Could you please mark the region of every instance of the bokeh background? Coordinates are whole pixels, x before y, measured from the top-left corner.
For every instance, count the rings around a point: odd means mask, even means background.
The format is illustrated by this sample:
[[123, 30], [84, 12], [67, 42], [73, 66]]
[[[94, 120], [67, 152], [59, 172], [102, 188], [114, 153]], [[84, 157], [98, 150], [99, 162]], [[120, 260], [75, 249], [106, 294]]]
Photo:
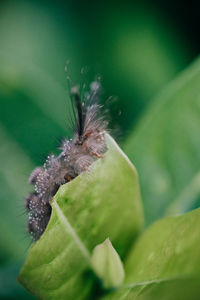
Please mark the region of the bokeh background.
[[[66, 76], [69, 75], [75, 84], [84, 81], [89, 82], [99, 74], [102, 78], [103, 92], [102, 102], [106, 102], [109, 109], [111, 127], [118, 142], [123, 146], [140, 123], [144, 114], [148, 113], [154, 103], [154, 97], [199, 55], [200, 46], [199, 6], [193, 1], [129, 1], [125, 0], [115, 1], [41, 1], [37, 0], [27, 1], [0, 1], [0, 7], [0, 194], [0, 299], [34, 299], [16, 281], [17, 275], [31, 241], [26, 233], [26, 216], [23, 205], [24, 198], [30, 189], [26, 180], [34, 166], [42, 164], [46, 155], [55, 150], [61, 138], [69, 134], [68, 117], [70, 104]], [[165, 213], [159, 208], [150, 214], [145, 210], [147, 225]], [[139, 174], [143, 171], [138, 162]], [[64, 69], [68, 65], [67, 75]], [[109, 96], [114, 96], [109, 101]]]

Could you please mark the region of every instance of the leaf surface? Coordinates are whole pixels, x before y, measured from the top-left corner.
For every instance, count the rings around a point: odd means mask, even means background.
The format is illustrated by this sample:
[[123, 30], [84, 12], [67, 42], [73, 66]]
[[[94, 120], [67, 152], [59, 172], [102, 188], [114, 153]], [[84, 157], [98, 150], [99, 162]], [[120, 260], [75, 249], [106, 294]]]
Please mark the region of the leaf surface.
[[113, 299], [122, 300], [130, 299], [141, 300], [151, 300], [155, 299], [170, 300], [189, 300], [194, 300], [199, 299], [200, 291], [200, 238], [199, 228], [200, 224], [200, 208], [189, 213], [175, 217], [169, 217], [156, 222], [140, 237], [130, 253], [125, 264], [126, 284], [120, 288], [114, 293], [109, 295], [104, 299], [115, 300]]
[[95, 247], [92, 253], [91, 262], [93, 269], [99, 278], [103, 279], [102, 280], [103, 285], [105, 289], [114, 288], [115, 288], [121, 285], [124, 279], [124, 270], [122, 262], [118, 254], [112, 245], [108, 237], [104, 242], [100, 244]]
[[143, 214], [137, 173], [135, 168], [110, 136], [106, 135], [108, 150], [105, 155], [104, 159], [96, 161], [92, 166], [89, 172], [85, 172], [70, 182], [60, 187], [52, 202], [52, 215], [46, 230], [39, 240], [31, 248], [27, 259], [20, 273], [19, 279], [22, 284], [35, 295], [42, 299], [88, 299], [93, 281], [92, 277], [88, 276], [87, 272], [90, 266], [90, 256], [92, 251], [95, 246], [109, 237], [114, 247], [121, 257], [124, 257], [131, 244], [142, 228], [143, 222]]
[[[141, 188], [143, 195], [145, 215], [148, 224], [167, 213], [168, 212], [175, 214], [184, 212], [199, 206], [200, 187], [198, 178], [200, 167], [200, 140], [199, 136], [200, 120], [200, 59], [198, 59], [172, 82], [155, 100], [153, 104], [149, 108], [141, 120], [136, 129], [128, 138], [124, 148], [129, 158], [133, 160], [137, 168], [141, 178]], [[174, 200], [177, 205], [172, 205]], [[169, 208], [170, 204], [173, 207]]]

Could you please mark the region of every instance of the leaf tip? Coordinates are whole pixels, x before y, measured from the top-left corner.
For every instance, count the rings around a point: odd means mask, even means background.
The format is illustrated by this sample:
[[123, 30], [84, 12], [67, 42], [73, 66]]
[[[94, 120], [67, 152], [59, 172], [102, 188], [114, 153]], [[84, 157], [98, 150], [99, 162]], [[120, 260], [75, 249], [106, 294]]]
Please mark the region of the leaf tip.
[[119, 286], [120, 286], [123, 281], [124, 277], [124, 270], [122, 262], [117, 252], [113, 246], [109, 238], [107, 238], [104, 242], [96, 246], [93, 251], [91, 259], [91, 264], [93, 269], [97, 275], [103, 282], [104, 287], [108, 289], [109, 288], [115, 288]]

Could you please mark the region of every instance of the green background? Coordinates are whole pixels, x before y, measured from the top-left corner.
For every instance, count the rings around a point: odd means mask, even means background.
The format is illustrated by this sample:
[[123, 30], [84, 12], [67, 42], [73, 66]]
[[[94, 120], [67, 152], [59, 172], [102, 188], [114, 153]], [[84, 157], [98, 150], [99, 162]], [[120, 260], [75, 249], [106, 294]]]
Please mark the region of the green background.
[[[111, 132], [137, 167], [141, 181], [146, 221], [146, 226], [166, 214], [186, 211], [199, 206], [199, 150], [198, 121], [200, 114], [198, 107], [199, 91], [199, 74], [185, 88], [184, 92], [180, 92], [177, 87], [185, 82], [185, 76], [177, 82], [175, 89], [171, 87], [167, 95], [154, 98], [177, 74], [188, 66], [199, 53], [198, 10], [191, 0], [189, 6], [183, 2], [180, 10], [178, 0], [161, 4], [157, 1], [32, 1], [20, 1], [1, 1], [0, 6], [0, 178], [0, 299], [33, 299], [16, 281], [16, 277], [25, 257], [31, 242], [26, 232], [26, 215], [23, 204], [24, 198], [30, 189], [27, 182], [30, 171], [37, 165], [42, 164], [46, 155], [54, 151], [63, 137], [71, 134], [69, 124], [70, 104], [66, 76], [70, 76], [73, 83], [91, 82], [99, 73], [102, 79], [103, 91], [102, 101], [109, 110]], [[67, 61], [70, 61], [68, 73], [64, 72]], [[196, 71], [192, 69], [193, 78]], [[83, 75], [81, 70], [86, 67]]]

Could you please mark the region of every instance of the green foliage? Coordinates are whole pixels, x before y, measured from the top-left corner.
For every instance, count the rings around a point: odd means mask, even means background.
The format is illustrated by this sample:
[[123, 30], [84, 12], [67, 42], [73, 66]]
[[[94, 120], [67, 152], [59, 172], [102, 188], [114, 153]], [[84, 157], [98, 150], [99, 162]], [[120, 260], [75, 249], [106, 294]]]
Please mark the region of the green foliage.
[[200, 289], [199, 285], [200, 275], [200, 235], [198, 229], [200, 225], [200, 208], [178, 217], [168, 217], [154, 223], [138, 240], [136, 244], [130, 252], [125, 264], [126, 280], [126, 284], [121, 287], [116, 293], [111, 294], [104, 298], [110, 300], [114, 299], [119, 300], [133, 299], [137, 300], [142, 299], [148, 300], [153, 299], [173, 300], [178, 299], [196, 300], [199, 296]]
[[89, 292], [91, 292], [92, 278], [86, 278], [86, 272], [90, 266], [90, 258], [93, 248], [98, 244], [102, 242], [108, 237], [121, 257], [125, 257], [133, 241], [141, 230], [143, 223], [143, 216], [137, 172], [128, 159], [109, 135], [106, 135], [108, 150], [105, 155], [105, 158], [94, 163], [90, 171], [83, 173], [72, 181], [62, 186], [56, 194], [52, 203], [52, 216], [45, 232], [39, 240], [31, 248], [28, 257], [19, 277], [20, 282], [30, 291], [41, 299], [53, 299], [57, 298], [62, 299], [88, 299]]
[[[45, 233], [38, 242], [31, 247], [29, 255], [20, 275], [20, 280], [28, 290], [40, 298], [45, 299], [63, 298], [67, 295], [71, 298], [89, 299], [96, 296], [96, 279], [92, 272], [91, 259], [91, 254], [94, 247], [109, 237], [116, 250], [125, 264], [126, 282], [116, 291], [111, 292], [104, 296], [108, 299], [129, 299], [133, 298], [147, 300], [159, 298], [166, 299], [196, 299], [199, 292], [199, 271], [198, 266], [199, 240], [198, 227], [199, 209], [180, 217], [168, 218], [156, 223], [141, 236], [131, 251], [130, 248], [142, 227], [143, 220], [138, 181], [136, 170], [112, 139], [107, 135], [109, 150], [104, 159], [96, 162], [89, 173], [84, 173], [71, 182], [61, 187], [52, 202], [53, 212], [50, 222]], [[151, 222], [164, 214], [181, 213], [198, 205], [199, 187], [199, 154], [198, 127], [199, 72], [199, 60], [177, 78], [153, 103], [136, 129], [129, 137], [124, 148], [131, 158], [135, 161], [141, 176], [141, 183], [147, 224]], [[9, 136], [6, 129], [9, 124], [3, 123], [7, 126], [1, 128], [0, 135], [4, 145], [1, 149], [1, 178], [8, 181], [1, 186], [3, 192], [6, 185], [10, 186], [7, 206], [3, 206], [1, 211], [2, 245], [0, 253], [1, 261], [21, 259], [28, 242], [18, 243], [22, 219], [13, 218], [8, 227], [6, 215], [15, 213], [14, 198], [21, 202], [22, 193], [27, 193], [26, 187], [20, 191], [18, 189], [31, 169], [33, 164], [24, 151]], [[23, 297], [23, 291], [13, 281], [9, 288]], [[6, 284], [5, 279], [0, 294], [10, 297], [5, 288]], [[8, 164], [4, 160], [4, 156], [10, 154]], [[13, 150], [16, 156], [11, 156]], [[12, 232], [15, 227], [17, 232]]]
[[[111, 282], [116, 280], [114, 275], [118, 276], [115, 267], [117, 261], [112, 259], [111, 268], [116, 271], [110, 272], [109, 262], [107, 252], [107, 244], [98, 245], [94, 250], [98, 252], [95, 258], [93, 253], [91, 265], [91, 250], [108, 235], [122, 257], [129, 252], [125, 259], [125, 283], [120, 286], [117, 291], [110, 292], [102, 299], [143, 299], [148, 300], [157, 298], [166, 299], [189, 299], [196, 300], [199, 293], [200, 267], [200, 237], [198, 229], [200, 225], [200, 209], [175, 217], [168, 217], [156, 222], [140, 236], [131, 251], [129, 242], [133, 240], [133, 236], [140, 230], [143, 220], [136, 172], [127, 159], [111, 138], [107, 135], [107, 142], [109, 149], [104, 159], [96, 162], [89, 173], [84, 173], [71, 182], [61, 187], [52, 202], [53, 213], [47, 229], [38, 242], [32, 246], [28, 257], [19, 278], [25, 287], [40, 298], [45, 299], [66, 299], [66, 295], [70, 299], [90, 299], [94, 283], [94, 276], [85, 277], [86, 271], [94, 267], [94, 271], [104, 283], [104, 287], [112, 286]], [[123, 249], [127, 241], [129, 245]], [[93, 263], [94, 258], [97, 264]]]
[[[149, 1], [147, 6], [133, 1], [126, 5], [123, 1], [85, 3], [69, 1], [62, 4], [57, 2], [27, 1], [20, 0], [15, 3], [4, 1], [0, 4], [0, 38], [1, 42], [0, 61], [0, 191], [1, 195], [0, 226], [0, 300], [35, 299], [16, 280], [30, 243], [26, 230], [27, 217], [24, 213], [23, 200], [29, 191], [27, 179], [34, 166], [43, 164], [44, 158], [56, 148], [59, 139], [70, 135], [70, 108], [64, 70], [66, 60], [70, 60], [71, 65], [69, 74], [75, 84], [81, 81], [92, 80], [97, 73], [102, 75], [105, 94], [102, 100], [113, 94], [119, 96], [116, 102], [111, 101], [109, 109], [112, 120], [120, 126], [122, 148], [137, 168], [139, 175], [145, 215], [146, 230], [142, 235], [138, 235], [143, 222], [137, 175], [115, 143], [111, 139], [112, 150], [104, 160], [97, 162], [89, 175], [83, 174], [59, 190], [53, 202], [53, 214], [47, 230], [38, 243], [32, 246], [20, 278], [24, 285], [40, 297], [49, 300], [57, 293], [60, 299], [67, 290], [68, 299], [87, 299], [197, 300], [200, 294], [199, 281], [199, 209], [186, 214], [186, 212], [198, 207], [200, 202], [200, 141], [199, 137], [200, 61], [198, 60], [178, 77], [155, 99], [152, 97], [194, 58], [194, 52], [191, 36], [183, 38], [177, 19], [172, 22], [166, 17], [167, 13]], [[100, 280], [95, 277], [91, 261], [91, 256], [96, 246], [103, 241], [109, 237], [114, 247], [110, 253], [119, 255], [125, 268], [125, 282], [115, 290], [102, 289], [107, 277], [99, 274]], [[86, 75], [80, 75], [80, 69], [86, 65], [93, 70]], [[184, 214], [182, 216], [164, 219], [153, 223], [164, 215]], [[112, 283], [116, 280], [113, 276], [108, 276]], [[56, 288], [63, 283], [60, 290]]]
[[194, 63], [176, 79], [155, 100], [150, 108], [146, 112], [135, 130], [131, 133], [126, 142], [124, 147], [125, 151], [134, 162], [140, 175], [141, 183], [141, 188], [144, 202], [145, 216], [148, 224], [167, 213], [182, 213], [191, 209], [198, 205], [199, 201], [200, 189], [199, 173], [200, 169], [200, 141], [199, 136], [200, 120], [199, 116], [200, 110], [199, 102], [200, 88], [200, 59]]

